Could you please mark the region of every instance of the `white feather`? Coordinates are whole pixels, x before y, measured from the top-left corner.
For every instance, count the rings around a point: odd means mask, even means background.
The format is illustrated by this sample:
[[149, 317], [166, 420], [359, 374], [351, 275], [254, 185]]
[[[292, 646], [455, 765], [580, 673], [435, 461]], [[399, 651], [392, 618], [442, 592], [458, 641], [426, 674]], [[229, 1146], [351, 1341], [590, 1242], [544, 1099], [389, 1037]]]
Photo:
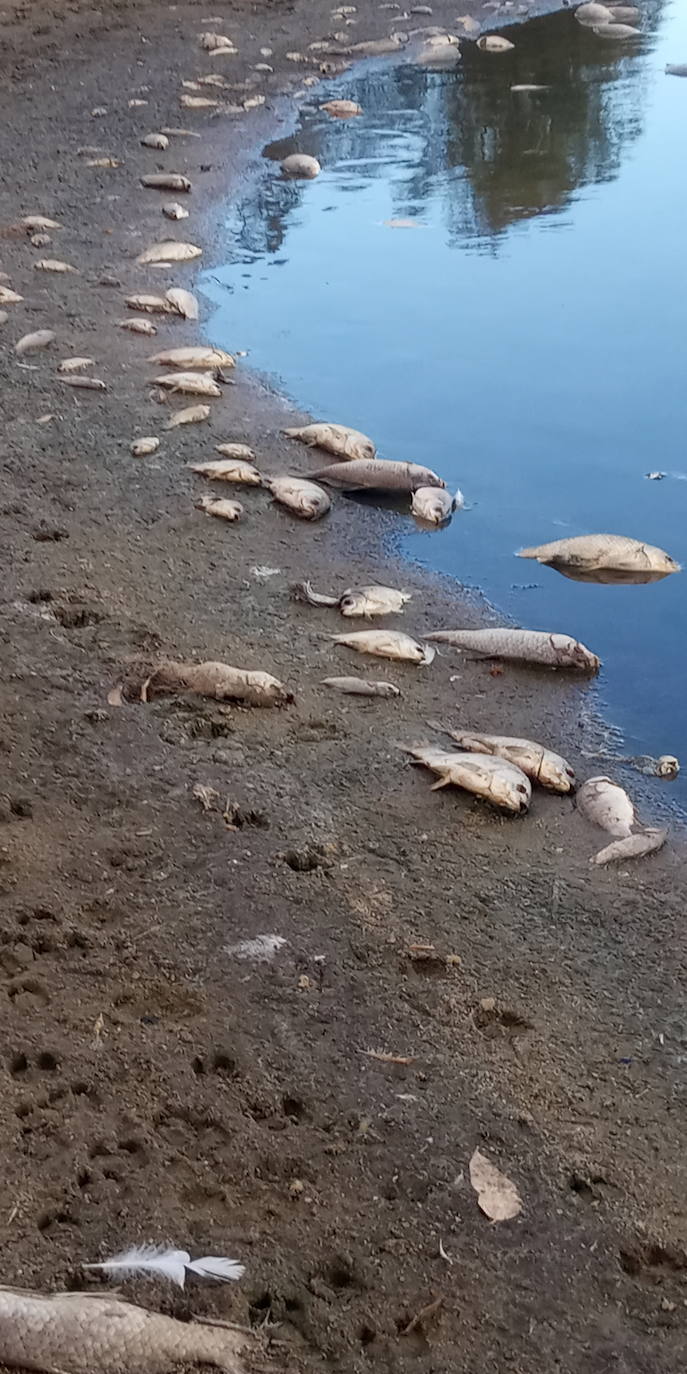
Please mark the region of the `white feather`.
[[240, 1279], [245, 1271], [244, 1266], [238, 1262], [224, 1257], [204, 1256], [187, 1264], [188, 1270], [202, 1277], [214, 1279], [221, 1282], [235, 1281]]
[[187, 1251], [150, 1246], [132, 1247], [132, 1248], [104, 1262], [84, 1265], [85, 1269], [97, 1269], [122, 1276], [133, 1275], [143, 1272], [165, 1278], [182, 1288], [185, 1284], [186, 1269], [190, 1263], [190, 1255]]

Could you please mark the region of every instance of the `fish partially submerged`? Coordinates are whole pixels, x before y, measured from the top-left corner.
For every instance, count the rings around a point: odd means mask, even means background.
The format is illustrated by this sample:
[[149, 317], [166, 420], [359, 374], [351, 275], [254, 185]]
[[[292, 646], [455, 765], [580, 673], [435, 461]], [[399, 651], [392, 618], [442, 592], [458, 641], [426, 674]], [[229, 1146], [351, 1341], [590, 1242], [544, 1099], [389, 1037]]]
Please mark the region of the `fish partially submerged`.
[[413, 492], [411, 504], [411, 512], [417, 518], [429, 524], [439, 526], [446, 523], [450, 518], [454, 510], [464, 505], [464, 499], [460, 490], [453, 496], [445, 489], [434, 486], [421, 486]]
[[335, 642], [360, 652], [400, 661], [406, 661], [422, 665], [430, 665], [435, 656], [435, 649], [402, 632], [389, 630], [362, 631], [339, 635], [329, 636]]
[[364, 489], [397, 492], [413, 492], [419, 487], [445, 487], [445, 482], [433, 471], [421, 465], [412, 463], [378, 459], [370, 460], [356, 459], [351, 461], [333, 464], [312, 474], [316, 478], [343, 489], [354, 490]]
[[284, 704], [293, 700], [293, 696], [278, 679], [265, 672], [240, 669], [221, 662], [212, 661], [196, 664], [169, 660], [160, 662], [141, 687], [141, 700], [148, 701], [152, 691], [188, 691], [218, 700], [235, 700], [248, 705], [266, 707]]
[[322, 448], [343, 459], [351, 460], [358, 459], [373, 460], [376, 456], [376, 447], [373, 441], [361, 432], [343, 425], [321, 422], [301, 427], [291, 427], [284, 430], [284, 434], [299, 441], [308, 446]]
[[318, 160], [312, 156], [301, 154], [291, 154], [282, 160], [281, 169], [284, 176], [290, 178], [314, 179], [321, 173], [321, 166]]
[[213, 481], [223, 481], [258, 486], [262, 486], [262, 478], [256, 467], [250, 461], [243, 459], [225, 459], [189, 465], [192, 471]]
[[680, 566], [671, 556], [661, 549], [630, 537], [611, 534], [595, 534], [567, 538], [519, 550], [518, 556], [551, 566], [563, 574], [579, 580], [603, 581], [652, 581], [682, 570]]
[[338, 608], [343, 616], [369, 618], [402, 612], [403, 607], [411, 598], [411, 594], [390, 587], [373, 584], [355, 588], [349, 588], [338, 597], [315, 593], [309, 581], [294, 586], [294, 595], [297, 600], [304, 600], [312, 605]]
[[327, 493], [314, 482], [292, 476], [263, 477], [261, 484], [269, 489], [275, 500], [302, 518], [313, 520], [321, 518], [331, 509], [331, 502]]
[[449, 730], [449, 734], [463, 750], [502, 758], [516, 765], [533, 781], [544, 787], [560, 793], [569, 793], [575, 788], [575, 773], [566, 759], [539, 743], [527, 739]]
[[449, 785], [453, 785], [473, 793], [499, 808], [520, 815], [528, 810], [531, 798], [531, 786], [529, 780], [522, 770], [506, 760], [491, 756], [478, 757], [469, 752], [445, 751], [435, 746], [407, 746], [404, 751], [417, 762], [434, 772], [439, 779], [430, 790], [438, 790]]
[[667, 829], [649, 828], [644, 831], [630, 835], [612, 842], [594, 856], [589, 862], [597, 866], [604, 866], [610, 863], [625, 861], [631, 859], [644, 857], [661, 849], [666, 841], [668, 833]]
[[587, 672], [597, 672], [600, 666], [600, 659], [580, 642], [565, 634], [499, 627], [479, 630], [449, 630], [433, 632], [424, 636], [427, 640], [446, 643], [457, 649], [488, 657], [561, 669], [571, 669]]
[[577, 807], [590, 822], [604, 829], [617, 838], [623, 839], [630, 836], [635, 817], [634, 806], [626, 791], [618, 784], [606, 776], [597, 776], [585, 781], [578, 790], [576, 801]]
[[586, 27], [594, 27], [595, 25], [613, 22], [613, 11], [603, 4], [590, 1], [590, 3], [584, 3], [578, 6], [574, 13], [575, 19], [581, 24]]
[[383, 681], [368, 680], [356, 677], [333, 677], [322, 680], [322, 684], [346, 694], [387, 698], [400, 696], [400, 689], [393, 684]]
[[206, 1364], [230, 1374], [243, 1374], [244, 1365], [240, 1355], [250, 1342], [248, 1335], [222, 1324], [205, 1324], [198, 1320], [182, 1322], [122, 1301], [113, 1296], [71, 1292], [47, 1295], [0, 1287], [0, 1361], [7, 1366], [55, 1374], [142, 1374], [166, 1374], [177, 1365]]

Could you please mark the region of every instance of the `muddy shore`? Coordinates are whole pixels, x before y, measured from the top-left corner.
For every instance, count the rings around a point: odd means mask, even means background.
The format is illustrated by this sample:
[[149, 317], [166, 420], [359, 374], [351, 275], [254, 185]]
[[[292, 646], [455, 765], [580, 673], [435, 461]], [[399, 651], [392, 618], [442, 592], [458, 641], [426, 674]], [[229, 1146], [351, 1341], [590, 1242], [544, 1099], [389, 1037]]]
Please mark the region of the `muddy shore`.
[[[206, 424], [163, 433], [169, 411], [151, 396], [151, 352], [204, 338], [204, 326], [159, 317], [154, 340], [117, 330], [128, 293], [194, 285], [194, 264], [164, 272], [135, 265], [142, 248], [169, 235], [202, 245], [204, 266], [222, 261], [222, 207], [261, 166], [261, 146], [294, 126], [293, 96], [319, 67], [286, 59], [331, 33], [333, 4], [232, 6], [10, 4], [0, 15], [0, 269], [23, 297], [0, 327], [2, 434], [0, 512], [0, 968], [2, 972], [0, 1150], [6, 1185], [0, 1228], [6, 1283], [51, 1288], [82, 1285], [81, 1263], [147, 1239], [242, 1259], [247, 1277], [232, 1288], [126, 1286], [127, 1295], [179, 1316], [202, 1312], [258, 1327], [276, 1370], [552, 1374], [665, 1374], [685, 1367], [687, 1304], [684, 1073], [685, 875], [678, 847], [621, 872], [589, 870], [589, 857], [603, 842], [566, 800], [536, 792], [528, 819], [508, 822], [452, 792], [429, 793], [429, 777], [406, 766], [395, 743], [426, 736], [428, 719], [544, 738], [589, 774], [580, 746], [587, 690], [562, 679], [439, 656], [429, 670], [358, 659], [325, 638], [342, 627], [335, 613], [294, 604], [290, 584], [307, 577], [326, 590], [379, 579], [414, 591], [399, 627], [477, 623], [480, 612], [449, 582], [397, 563], [388, 547], [395, 517], [338, 498], [319, 524], [299, 522], [257, 492], [241, 525], [226, 526], [194, 509], [199, 483], [186, 467], [229, 439], [252, 444], [264, 470], [312, 470], [312, 460], [280, 436], [288, 407], [239, 365]], [[161, 658], [217, 659], [275, 673], [296, 695], [283, 711], [249, 711], [181, 697], [112, 706], [107, 699], [131, 659]], [[518, 1220], [493, 1227], [477, 1208], [466, 1165], [478, 1147], [515, 1181], [525, 1204]], [[234, 84], [237, 101], [264, 93], [266, 104], [225, 119], [178, 107], [181, 83], [213, 69]], [[162, 168], [190, 176], [189, 219], [170, 227], [139, 177]], [[368, 702], [325, 694], [322, 677], [359, 672], [397, 683], [400, 699]], [[72, 392], [55, 378], [59, 358], [93, 356], [106, 393]], [[211, 64], [196, 43], [212, 15], [236, 42], [238, 56]], [[352, 41], [378, 37], [395, 27], [394, 12], [360, 2]], [[43, 249], [11, 227], [29, 212], [52, 216], [64, 226]], [[169, 124], [199, 132], [161, 153], [140, 147], [141, 135]], [[12, 346], [23, 333], [52, 328], [56, 344], [17, 365]], [[235, 946], [269, 933], [285, 941], [269, 962], [241, 956]], [[68, 260], [79, 272], [58, 277], [33, 268], [43, 254]], [[147, 460], [130, 456], [134, 437], [161, 434], [161, 448]], [[97, 170], [76, 150], [93, 145], [122, 165]], [[436, 4], [430, 23], [453, 25], [455, 9]], [[207, 812], [192, 793], [198, 783], [218, 794]], [[441, 1308], [407, 1332], [415, 1315], [441, 1297]]]

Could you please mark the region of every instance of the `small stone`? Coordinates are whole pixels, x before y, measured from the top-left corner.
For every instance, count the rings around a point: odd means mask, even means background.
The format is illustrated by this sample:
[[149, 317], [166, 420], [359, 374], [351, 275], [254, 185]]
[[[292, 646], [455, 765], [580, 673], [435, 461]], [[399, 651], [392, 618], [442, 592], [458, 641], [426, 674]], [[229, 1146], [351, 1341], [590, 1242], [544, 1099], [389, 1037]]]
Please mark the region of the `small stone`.
[[488, 997], [480, 1000], [480, 1008], [485, 1012], [489, 1013], [495, 1011], [496, 1007], [496, 999], [492, 997]]
[[291, 1198], [296, 1199], [303, 1195], [305, 1186], [302, 1180], [298, 1179], [293, 1179], [289, 1185], [289, 1194]]

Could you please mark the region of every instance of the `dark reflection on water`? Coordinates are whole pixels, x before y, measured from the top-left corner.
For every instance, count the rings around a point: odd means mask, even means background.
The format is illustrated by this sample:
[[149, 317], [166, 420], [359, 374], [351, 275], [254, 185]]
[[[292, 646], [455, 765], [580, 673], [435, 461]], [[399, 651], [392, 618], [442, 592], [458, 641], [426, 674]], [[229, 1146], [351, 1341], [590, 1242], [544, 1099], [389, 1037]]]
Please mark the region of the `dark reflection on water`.
[[[626, 733], [626, 753], [686, 753], [687, 697], [681, 686], [687, 663], [687, 573], [663, 579], [659, 585], [589, 585], [538, 567], [527, 584], [513, 555], [518, 548], [587, 532], [631, 534], [687, 562], [687, 464], [685, 460], [687, 295], [683, 287], [687, 183], [683, 170], [687, 83], [663, 76], [664, 62], [687, 60], [687, 4], [646, 0], [641, 41], [611, 45], [579, 26], [568, 11], [514, 30], [516, 49], [505, 57], [486, 56], [467, 43], [455, 73], [377, 62], [306, 94], [297, 134], [267, 150], [264, 176], [227, 224], [227, 266], [204, 280], [217, 309], [211, 335], [221, 345], [248, 349], [253, 367], [276, 376], [285, 391], [317, 417], [350, 424], [374, 436], [382, 456], [427, 464], [464, 492], [468, 507], [440, 532], [419, 532], [403, 506], [397, 524], [408, 555], [484, 590], [499, 611], [527, 627], [567, 632], [589, 644], [603, 659], [601, 702]], [[271, 160], [297, 150], [319, 156], [324, 173], [313, 183], [283, 182]], [[333, 95], [357, 100], [365, 114], [347, 122], [331, 120], [316, 105]], [[510, 87], [532, 82], [548, 89], [518, 93]], [[654, 468], [667, 472], [662, 483], [644, 480]], [[687, 795], [687, 770], [673, 789]]]

